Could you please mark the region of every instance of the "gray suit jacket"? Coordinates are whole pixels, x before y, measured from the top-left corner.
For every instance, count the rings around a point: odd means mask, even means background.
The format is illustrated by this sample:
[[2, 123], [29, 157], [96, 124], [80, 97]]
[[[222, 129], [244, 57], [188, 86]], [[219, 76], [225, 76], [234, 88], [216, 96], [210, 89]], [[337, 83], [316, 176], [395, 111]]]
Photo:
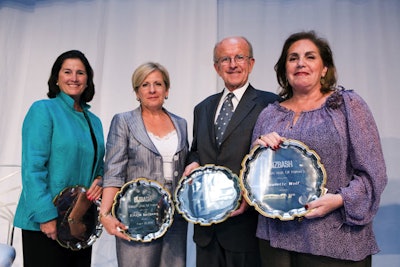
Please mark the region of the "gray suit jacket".
[[[148, 135], [143, 122], [141, 114], [141, 109], [140, 107], [132, 111], [117, 114], [113, 117], [107, 139], [103, 187], [121, 187], [127, 182], [140, 177], [146, 178], [158, 181], [161, 185], [165, 185], [165, 181], [163, 173], [163, 160], [160, 154]], [[174, 158], [174, 169], [172, 190], [175, 190], [177, 183], [182, 176], [188, 151], [187, 123], [185, 119], [179, 117], [165, 110], [170, 117], [174, 125], [178, 135], [178, 146]]]

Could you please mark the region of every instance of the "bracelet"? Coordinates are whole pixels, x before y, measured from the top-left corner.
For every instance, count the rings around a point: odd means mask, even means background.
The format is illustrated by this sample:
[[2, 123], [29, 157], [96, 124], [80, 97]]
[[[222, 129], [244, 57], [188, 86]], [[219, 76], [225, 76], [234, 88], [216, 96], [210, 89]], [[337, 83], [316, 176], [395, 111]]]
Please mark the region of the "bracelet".
[[103, 212], [105, 213], [99, 212], [98, 219], [99, 222], [101, 222], [101, 219], [104, 217], [106, 217], [110, 215], [110, 212]]

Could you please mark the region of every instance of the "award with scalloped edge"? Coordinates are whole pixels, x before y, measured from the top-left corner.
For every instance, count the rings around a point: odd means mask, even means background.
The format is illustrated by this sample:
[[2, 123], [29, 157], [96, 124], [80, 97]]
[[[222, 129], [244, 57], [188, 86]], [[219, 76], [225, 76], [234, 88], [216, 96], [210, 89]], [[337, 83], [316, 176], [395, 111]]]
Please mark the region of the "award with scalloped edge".
[[259, 146], [254, 147], [248, 155], [243, 159], [240, 177], [241, 187], [244, 193], [244, 197], [249, 204], [255, 207], [256, 210], [264, 216], [272, 218], [278, 218], [281, 220], [292, 220], [297, 217], [302, 217], [308, 212], [304, 207], [306, 203], [316, 199], [325, 194], [326, 172], [316, 152], [310, 149], [303, 143], [299, 141], [291, 139], [286, 139], [276, 151], [269, 147]]
[[170, 193], [166, 190], [156, 181], [145, 178], [138, 178], [125, 184], [117, 194], [114, 199], [114, 203], [112, 209], [112, 215], [129, 228], [123, 231], [131, 240], [143, 242], [149, 242], [158, 238], [164, 235], [173, 222], [174, 208]]
[[58, 213], [57, 224], [57, 242], [64, 247], [76, 251], [86, 248], [92, 245], [102, 233], [102, 226], [98, 219], [98, 214], [100, 203], [99, 201], [92, 202], [86, 198], [86, 188], [79, 186], [73, 186], [66, 188], [55, 197], [53, 202], [57, 208]]
[[181, 179], [175, 193], [176, 208], [183, 216], [187, 221], [205, 226], [219, 223], [227, 219], [232, 211], [238, 208], [241, 197], [240, 185], [238, 177], [230, 169], [220, 166], [210, 165], [206, 165], [194, 169], [188, 176]]

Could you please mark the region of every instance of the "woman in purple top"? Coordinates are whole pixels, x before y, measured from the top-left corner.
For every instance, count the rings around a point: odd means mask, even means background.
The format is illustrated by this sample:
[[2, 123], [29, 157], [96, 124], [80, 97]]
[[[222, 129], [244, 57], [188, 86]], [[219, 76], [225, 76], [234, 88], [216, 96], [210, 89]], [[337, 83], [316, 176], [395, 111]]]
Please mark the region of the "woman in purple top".
[[313, 32], [300, 32], [292, 35], [286, 40], [280, 57], [275, 67], [278, 81], [282, 89], [280, 93], [284, 100], [280, 103], [276, 102], [268, 106], [260, 114], [253, 133], [253, 145], [269, 146], [274, 149], [278, 149], [281, 142], [286, 138], [302, 141], [319, 155], [327, 173], [327, 194], [304, 205], [308, 212], [303, 220], [285, 221], [259, 216], [257, 236], [260, 240], [260, 248], [262, 256], [263, 266], [295, 267], [348, 266], [371, 266], [371, 255], [379, 251], [373, 232], [372, 221], [379, 207], [380, 197], [387, 182], [386, 170], [379, 135], [375, 121], [365, 101], [355, 92], [336, 87], [336, 71], [329, 44]]

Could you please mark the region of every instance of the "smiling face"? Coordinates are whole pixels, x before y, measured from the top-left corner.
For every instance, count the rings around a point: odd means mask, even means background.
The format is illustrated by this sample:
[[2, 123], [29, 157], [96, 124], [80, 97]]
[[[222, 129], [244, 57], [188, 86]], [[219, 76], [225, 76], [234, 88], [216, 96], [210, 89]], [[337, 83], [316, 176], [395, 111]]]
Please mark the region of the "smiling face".
[[320, 90], [321, 86], [320, 82], [321, 78], [325, 76], [328, 68], [324, 66], [323, 62], [318, 49], [316, 45], [312, 41], [307, 39], [303, 39], [295, 42], [289, 47], [286, 62], [286, 76], [289, 83], [293, 88], [294, 91], [299, 90], [303, 91]]
[[148, 75], [144, 80], [137, 90], [136, 95], [140, 102], [143, 109], [155, 110], [159, 110], [163, 107], [164, 100], [168, 95], [168, 90], [163, 79], [161, 71], [155, 70]]
[[[214, 65], [215, 70], [216, 70], [220, 77], [224, 80], [225, 86], [228, 90], [232, 91], [243, 86], [246, 83], [254, 65], [254, 59], [249, 57], [249, 47], [246, 41], [238, 37], [228, 38], [221, 41], [217, 46], [215, 50], [215, 57], [218, 61]], [[245, 59], [241, 62], [237, 62], [236, 58], [237, 58], [244, 55]], [[224, 63], [220, 60], [226, 57], [231, 59]]]
[[61, 91], [75, 99], [75, 102], [79, 102], [81, 96], [87, 86], [87, 80], [88, 78], [85, 67], [81, 60], [73, 58], [69, 58], [64, 61], [58, 74], [57, 82], [59, 87]]

